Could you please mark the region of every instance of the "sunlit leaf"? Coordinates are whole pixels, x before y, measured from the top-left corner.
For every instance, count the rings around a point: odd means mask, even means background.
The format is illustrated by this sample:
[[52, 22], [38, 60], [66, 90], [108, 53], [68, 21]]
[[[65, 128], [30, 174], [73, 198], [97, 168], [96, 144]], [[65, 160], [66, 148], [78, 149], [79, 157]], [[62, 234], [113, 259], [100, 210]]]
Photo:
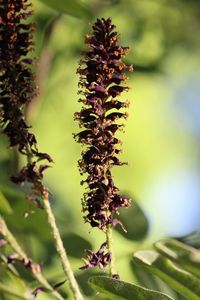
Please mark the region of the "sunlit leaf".
[[165, 239], [159, 241], [155, 243], [155, 248], [162, 254], [166, 256], [179, 263], [179, 265], [180, 265], [193, 274], [199, 277], [200, 277], [200, 250], [198, 250], [192, 247], [180, 242], [173, 239]]
[[95, 268], [93, 269], [88, 269], [83, 272], [78, 273], [76, 277], [80, 287], [83, 292], [87, 297], [91, 297], [94, 296], [95, 292], [88, 283], [88, 279], [92, 277], [93, 276], [106, 275], [102, 273], [100, 275], [99, 271], [97, 274], [97, 270]]
[[174, 299], [165, 294], [159, 292], [144, 288], [140, 286], [133, 284], [128, 283], [123, 281], [117, 280], [102, 276], [96, 276], [89, 279], [89, 283], [93, 289], [94, 288], [97, 291], [109, 297], [109, 299], [118, 300], [128, 299], [130, 300], [134, 299], [135, 300], [170, 300]]
[[169, 259], [163, 257], [158, 253], [154, 251], [150, 251], [146, 250], [147, 251], [139, 251], [134, 254], [134, 261], [144, 266], [168, 284], [172, 288], [176, 290], [183, 295], [187, 297], [191, 300], [200, 300], [200, 280], [189, 272], [180, 267]]
[[183, 296], [179, 294], [174, 290], [168, 286], [168, 285], [155, 275], [150, 272], [147, 271], [146, 268], [132, 261], [131, 265], [134, 276], [137, 280], [137, 283], [149, 289], [155, 290], [166, 294], [177, 300], [184, 300], [187, 299]]
[[179, 239], [178, 240], [187, 244], [190, 245], [195, 248], [199, 248], [200, 250], [200, 231], [195, 231], [187, 235], [177, 238], [175, 239]]
[[42, 2], [61, 13], [66, 14], [68, 14], [78, 18], [82, 18], [87, 19], [91, 18], [91, 12], [87, 6], [83, 4], [80, 0], [55, 0], [39, 0]]

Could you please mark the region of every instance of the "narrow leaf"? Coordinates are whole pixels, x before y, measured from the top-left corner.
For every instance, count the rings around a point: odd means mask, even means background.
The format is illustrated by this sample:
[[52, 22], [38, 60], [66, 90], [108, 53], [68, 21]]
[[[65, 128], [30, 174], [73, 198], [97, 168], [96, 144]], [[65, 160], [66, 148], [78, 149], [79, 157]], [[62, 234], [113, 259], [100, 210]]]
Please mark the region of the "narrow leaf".
[[39, 0], [42, 2], [61, 13], [66, 14], [68, 14], [78, 18], [90, 19], [92, 15], [90, 9], [79, 0]]
[[4, 213], [10, 214], [12, 213], [12, 209], [8, 201], [2, 192], [0, 192], [0, 211]]
[[200, 280], [189, 272], [180, 267], [170, 260], [161, 256], [160, 254], [154, 251], [146, 251], [139, 251], [135, 253], [133, 257], [135, 262], [141, 264], [151, 271], [152, 273], [156, 275], [164, 281], [171, 287], [176, 290], [183, 295], [187, 297], [191, 300], [200, 300]]
[[189, 245], [195, 248], [200, 249], [200, 230], [196, 230], [198, 231], [195, 231], [187, 235], [177, 238], [176, 239]]
[[198, 250], [192, 247], [180, 242], [173, 239], [165, 239], [159, 241], [154, 244], [155, 248], [162, 254], [179, 263], [182, 267], [198, 277], [200, 277], [200, 250]]
[[174, 299], [167, 295], [160, 292], [154, 291], [137, 285], [128, 283], [123, 281], [117, 280], [102, 276], [95, 276], [90, 278], [89, 279], [89, 283], [93, 289], [97, 290], [96, 291], [100, 292], [109, 297], [109, 299], [118, 300], [125, 300], [123, 299], [134, 300], [172, 300]]

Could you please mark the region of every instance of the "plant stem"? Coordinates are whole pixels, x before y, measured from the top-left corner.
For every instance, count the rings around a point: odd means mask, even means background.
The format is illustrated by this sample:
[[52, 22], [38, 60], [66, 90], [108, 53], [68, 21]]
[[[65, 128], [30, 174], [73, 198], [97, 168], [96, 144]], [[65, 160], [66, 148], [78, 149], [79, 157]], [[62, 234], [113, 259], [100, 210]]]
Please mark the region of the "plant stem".
[[[12, 248], [19, 256], [22, 259], [26, 262], [32, 261], [31, 260], [24, 251], [18, 243], [16, 239], [10, 231], [1, 215], [0, 218], [0, 231], [4, 238], [9, 244]], [[44, 287], [49, 291], [50, 291], [53, 296], [57, 299], [59, 300], [63, 300], [64, 298], [56, 291], [53, 288], [48, 282], [41, 272], [38, 264], [32, 263], [33, 267], [34, 266], [36, 267], [31, 268], [32, 274], [35, 279]]]
[[75, 278], [68, 259], [62, 240], [58, 229], [56, 223], [54, 215], [52, 211], [51, 206], [49, 200], [49, 195], [47, 191], [46, 194], [43, 200], [44, 204], [44, 208], [47, 214], [49, 224], [50, 224], [53, 235], [55, 241], [56, 249], [61, 261], [63, 269], [66, 275], [69, 282], [70, 288], [74, 296], [74, 299], [78, 300], [82, 300], [84, 299], [80, 291], [79, 287]]
[[[74, 276], [73, 270], [72, 269], [65, 249], [61, 238], [60, 233], [56, 224], [55, 216], [54, 216], [49, 200], [49, 194], [48, 190], [44, 187], [42, 198], [44, 206], [44, 209], [47, 215], [48, 221], [51, 228], [54, 239], [57, 252], [60, 258], [64, 273], [65, 273], [69, 282], [69, 286], [73, 294], [75, 300], [84, 300], [84, 299], [81, 293], [77, 282]], [[27, 161], [29, 164], [32, 163], [33, 158], [33, 154], [31, 152], [29, 147], [27, 145], [26, 150]]]
[[109, 264], [109, 276], [111, 277], [115, 274], [114, 267], [114, 262], [113, 245], [112, 231], [112, 227], [111, 225], [107, 225], [106, 234], [107, 244], [108, 250], [111, 254], [111, 260]]
[[33, 298], [31, 296], [31, 298], [27, 296], [23, 295], [13, 291], [13, 289], [11, 289], [5, 286], [1, 283], [0, 284], [0, 291], [4, 292], [5, 293], [13, 296], [19, 299], [25, 300], [29, 300]]

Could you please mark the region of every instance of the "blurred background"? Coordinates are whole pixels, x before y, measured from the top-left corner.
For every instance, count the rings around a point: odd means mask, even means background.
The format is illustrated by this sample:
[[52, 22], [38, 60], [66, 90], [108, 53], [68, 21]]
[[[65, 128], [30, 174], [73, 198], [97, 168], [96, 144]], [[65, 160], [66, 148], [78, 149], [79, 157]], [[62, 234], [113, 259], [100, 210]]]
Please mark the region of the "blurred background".
[[[123, 142], [121, 159], [128, 162], [128, 166], [113, 169], [115, 182], [122, 192], [131, 196], [133, 200], [131, 209], [121, 213], [121, 217], [128, 231], [125, 235], [119, 227], [114, 233], [114, 244], [116, 251], [117, 268], [123, 280], [136, 280], [131, 263], [131, 253], [136, 250], [147, 248], [156, 240], [165, 236], [179, 237], [200, 229], [200, 49], [200, 0], [170, 0], [90, 0], [84, 1], [92, 17], [62, 14], [37, 0], [34, 0], [35, 13], [34, 20], [37, 24], [35, 44], [37, 61], [37, 77], [40, 95], [27, 107], [26, 115], [36, 135], [41, 152], [48, 152], [54, 158], [54, 165], [46, 173], [45, 181], [52, 194], [52, 203], [63, 239], [79, 281], [83, 283], [82, 287], [88, 297], [95, 297], [85, 282], [90, 273], [77, 270], [82, 265], [81, 258], [84, 254], [84, 249], [97, 249], [105, 237], [96, 229], [92, 229], [82, 220], [81, 199], [85, 189], [80, 184], [81, 178], [78, 171], [77, 162], [82, 151], [81, 146], [74, 141], [72, 134], [78, 132], [79, 128], [73, 119], [73, 113], [80, 110], [77, 93], [78, 77], [76, 71], [80, 57], [80, 52], [85, 48], [84, 37], [96, 17], [111, 17], [119, 32], [121, 45], [132, 47], [126, 58], [127, 63], [133, 64], [135, 70], [129, 77], [130, 91], [122, 96], [124, 100], [128, 99], [131, 103], [124, 133], [119, 135]], [[2, 136], [0, 142], [1, 149], [0, 162], [1, 211], [10, 226], [36, 261], [44, 264], [44, 271], [53, 283], [64, 278], [51, 238], [46, 220], [42, 211], [29, 205], [24, 199], [24, 194], [9, 182], [9, 177], [23, 163], [16, 153], [7, 148], [7, 139]], [[29, 218], [23, 219], [23, 213], [29, 209]], [[63, 291], [67, 294], [67, 287], [63, 286]], [[48, 299], [44, 294], [40, 299]]]

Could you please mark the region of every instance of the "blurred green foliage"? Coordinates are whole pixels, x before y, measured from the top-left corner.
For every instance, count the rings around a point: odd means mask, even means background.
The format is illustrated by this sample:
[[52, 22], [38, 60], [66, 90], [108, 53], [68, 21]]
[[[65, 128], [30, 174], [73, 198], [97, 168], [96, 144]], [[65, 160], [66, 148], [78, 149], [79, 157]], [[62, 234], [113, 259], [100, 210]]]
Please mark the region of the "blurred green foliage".
[[[187, 299], [194, 300], [198, 300], [200, 296], [200, 283], [199, 279], [200, 273], [199, 269], [200, 259], [200, 251], [192, 247], [172, 239], [168, 239], [164, 240], [161, 240], [155, 243], [155, 247], [158, 252], [150, 250], [137, 251], [132, 258], [134, 259], [133, 270], [140, 282], [142, 281], [145, 287], [144, 287], [119, 280], [113, 279], [103, 276], [94, 276], [89, 279], [89, 282], [92, 287], [106, 296], [110, 299], [141, 299], [149, 300], [157, 299], [161, 300], [168, 299], [177, 299], [182, 300]], [[162, 279], [167, 285], [164, 287], [162, 281], [158, 281], [157, 276]], [[177, 291], [177, 294], [173, 291], [168, 288], [170, 287]], [[144, 268], [137, 268], [137, 264], [141, 265]], [[156, 277], [150, 275], [149, 271], [155, 275]], [[140, 270], [140, 278], [138, 275]]]
[[[123, 145], [122, 159], [129, 162], [129, 166], [114, 170], [116, 183], [123, 192], [134, 196], [140, 200], [145, 193], [147, 183], [159, 174], [160, 170], [169, 164], [189, 164], [188, 153], [192, 153], [197, 159], [193, 138], [188, 135], [186, 142], [185, 133], [176, 122], [171, 119], [168, 103], [170, 95], [169, 80], [176, 82], [183, 80], [185, 76], [199, 70], [200, 30], [200, 1], [167, 0], [89, 0], [81, 2], [81, 6], [75, 6], [80, 1], [51, 1], [51, 8], [39, 1], [34, 1], [35, 13], [34, 20], [37, 24], [35, 48], [38, 59], [37, 72], [39, 95], [28, 107], [26, 113], [39, 142], [40, 150], [49, 153], [54, 159], [55, 164], [47, 173], [45, 180], [52, 194], [51, 200], [66, 249], [70, 256], [75, 273], [86, 295], [86, 299], [94, 299], [95, 294], [86, 282], [92, 274], [100, 274], [96, 271], [88, 271], [84, 273], [78, 269], [81, 265], [81, 258], [87, 248], [97, 249], [100, 243], [104, 241], [104, 236], [95, 229], [91, 231], [88, 225], [83, 222], [80, 202], [84, 189], [80, 184], [81, 179], [78, 170], [77, 163], [82, 148], [74, 142], [72, 134], [79, 130], [73, 119], [74, 112], [80, 109], [77, 92], [78, 78], [76, 74], [80, 53], [84, 48], [84, 36], [89, 30], [89, 24], [86, 15], [92, 20], [98, 17], [112, 17], [120, 34], [122, 45], [131, 45], [131, 51], [127, 59], [128, 63], [133, 64], [136, 72], [129, 79], [130, 92], [122, 98], [131, 100], [131, 105], [125, 133], [121, 134]], [[42, 210], [35, 208], [24, 199], [24, 193], [9, 182], [9, 177], [16, 172], [24, 160], [8, 147], [6, 137], [0, 137], [0, 210], [11, 228], [29, 254], [36, 261], [41, 263], [45, 274], [53, 284], [63, 280], [64, 276], [53, 245], [48, 225]], [[138, 203], [143, 207], [147, 206], [148, 198], [137, 202], [133, 201], [133, 208], [121, 213], [123, 223], [128, 231], [126, 235], [120, 227], [114, 233], [114, 246], [116, 250], [116, 265], [122, 279], [134, 282], [138, 276], [132, 271], [131, 254], [133, 250], [145, 248], [150, 244], [148, 239], [144, 240], [148, 231], [148, 221]], [[0, 270], [5, 282], [19, 291], [24, 288], [21, 277], [28, 280], [34, 289], [37, 285], [26, 271], [20, 270], [20, 276], [14, 275], [9, 271], [5, 272], [5, 263], [1, 263]], [[59, 288], [64, 294], [68, 294], [67, 283]], [[49, 299], [48, 295], [41, 293], [37, 299]], [[15, 298], [1, 294], [1, 299], [11, 300]], [[30, 216], [25, 219], [22, 215], [28, 211]], [[171, 291], [175, 300], [180, 298]], [[58, 12], [52, 8], [57, 6]], [[149, 288], [155, 288], [150, 283]]]
[[108, 296], [108, 299], [119, 300], [127, 299], [154, 300], [173, 300], [172, 298], [162, 293], [151, 290], [148, 290], [139, 286], [135, 285], [125, 282], [108, 278], [102, 276], [100, 277], [94, 277], [90, 278], [90, 285], [96, 289], [98, 291]]
[[159, 277], [165, 282], [173, 289], [174, 289], [184, 298], [194, 300], [198, 300], [200, 296], [200, 268], [199, 270], [200, 263], [200, 251], [192, 247], [172, 239], [167, 239], [165, 240], [161, 240], [155, 243], [155, 248], [158, 252], [150, 250], [138, 251], [133, 256], [135, 262], [144, 266], [148, 270]]

